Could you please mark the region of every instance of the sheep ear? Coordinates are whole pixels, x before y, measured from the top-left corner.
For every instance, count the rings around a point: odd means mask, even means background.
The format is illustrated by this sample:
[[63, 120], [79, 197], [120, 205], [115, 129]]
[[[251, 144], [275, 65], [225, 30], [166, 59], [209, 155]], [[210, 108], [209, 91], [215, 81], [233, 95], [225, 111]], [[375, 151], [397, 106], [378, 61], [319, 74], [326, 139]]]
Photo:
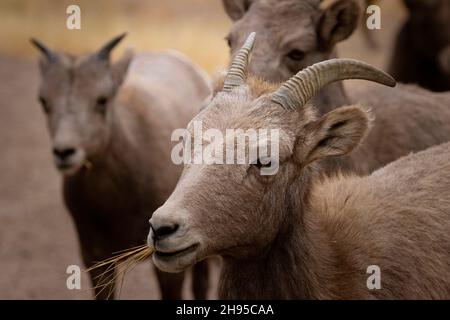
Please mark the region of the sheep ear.
[[341, 0], [337, 1], [327, 8], [323, 9], [322, 15], [319, 21], [318, 32], [321, 44], [326, 48], [331, 48], [337, 43], [346, 39], [354, 32], [358, 24], [360, 9], [359, 4], [353, 0]]
[[126, 32], [115, 37], [109, 41], [98, 50], [94, 55], [97, 58], [103, 60], [109, 60], [111, 51], [118, 45], [127, 34]]
[[358, 106], [347, 106], [335, 109], [307, 126], [306, 131], [306, 136], [302, 136], [296, 143], [294, 155], [299, 162], [306, 165], [316, 160], [327, 157], [344, 155], [350, 152], [359, 145], [367, 134], [369, 130], [371, 119], [367, 111]]
[[115, 62], [112, 66], [112, 71], [114, 80], [117, 86], [120, 86], [124, 79], [127, 73], [128, 69], [129, 66], [134, 56], [134, 53], [132, 49], [127, 49], [120, 59]]
[[240, 20], [249, 9], [254, 0], [222, 0], [223, 5], [229, 17], [234, 21]]
[[48, 65], [57, 61], [58, 57], [56, 53], [55, 53], [44, 44], [42, 42], [35, 38], [31, 38], [30, 41], [34, 47], [38, 49], [39, 50], [41, 54], [41, 58], [39, 61], [39, 65], [41, 72], [45, 71]]

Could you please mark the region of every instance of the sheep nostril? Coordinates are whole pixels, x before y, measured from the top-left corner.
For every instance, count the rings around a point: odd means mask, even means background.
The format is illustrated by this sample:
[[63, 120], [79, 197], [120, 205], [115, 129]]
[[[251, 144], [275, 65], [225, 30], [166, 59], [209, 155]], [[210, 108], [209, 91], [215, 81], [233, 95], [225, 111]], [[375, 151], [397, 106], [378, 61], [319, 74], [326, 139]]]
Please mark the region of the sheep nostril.
[[170, 235], [174, 233], [178, 230], [179, 226], [178, 224], [175, 224], [171, 225], [165, 225], [160, 227], [154, 228], [152, 225], [151, 227], [153, 231], [153, 235], [152, 236], [154, 240], [159, 240]]
[[74, 154], [75, 154], [75, 148], [54, 148], [53, 150], [53, 154], [57, 157], [62, 160], [66, 160], [66, 159]]

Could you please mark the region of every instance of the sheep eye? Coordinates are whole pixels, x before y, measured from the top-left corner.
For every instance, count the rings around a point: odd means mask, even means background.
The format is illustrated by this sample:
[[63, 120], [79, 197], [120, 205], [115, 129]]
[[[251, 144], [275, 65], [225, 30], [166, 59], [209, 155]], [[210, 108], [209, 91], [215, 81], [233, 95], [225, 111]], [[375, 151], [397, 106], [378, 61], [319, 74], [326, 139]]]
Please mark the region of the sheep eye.
[[294, 49], [295, 50], [291, 50], [287, 55], [288, 58], [295, 61], [299, 61], [304, 59], [305, 55], [305, 53], [304, 52], [300, 50]]
[[102, 113], [104, 113], [106, 109], [106, 104], [107, 106], [108, 101], [107, 97], [102, 97], [104, 96], [100, 97], [99, 97], [96, 102], [97, 104], [97, 109]]
[[41, 96], [39, 97], [39, 101], [42, 107], [44, 112], [47, 114], [50, 112], [50, 109], [48, 104], [46, 100], [46, 99]]
[[228, 47], [231, 48], [232, 46], [231, 36], [229, 35], [225, 37], [225, 39], [227, 42]]
[[100, 105], [106, 105], [108, 100], [106, 97], [101, 97], [97, 99], [97, 104]]

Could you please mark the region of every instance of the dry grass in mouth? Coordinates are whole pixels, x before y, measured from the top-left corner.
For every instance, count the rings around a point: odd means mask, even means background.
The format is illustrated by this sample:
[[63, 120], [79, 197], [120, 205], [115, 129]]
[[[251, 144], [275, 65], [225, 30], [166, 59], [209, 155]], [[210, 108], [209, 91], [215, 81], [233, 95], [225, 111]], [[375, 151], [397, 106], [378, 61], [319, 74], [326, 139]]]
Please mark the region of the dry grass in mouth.
[[[96, 295], [96, 297], [105, 290], [108, 286], [116, 281], [121, 275], [121, 282], [118, 295], [119, 297], [123, 286], [124, 278], [128, 272], [134, 269], [137, 264], [145, 260], [153, 254], [154, 250], [145, 245], [138, 246], [116, 252], [116, 254], [110, 258], [98, 262], [85, 271], [88, 272], [103, 267], [107, 266], [106, 270], [94, 278], [99, 280], [99, 284], [92, 289], [101, 289]], [[110, 287], [107, 297], [112, 297], [114, 287]]]

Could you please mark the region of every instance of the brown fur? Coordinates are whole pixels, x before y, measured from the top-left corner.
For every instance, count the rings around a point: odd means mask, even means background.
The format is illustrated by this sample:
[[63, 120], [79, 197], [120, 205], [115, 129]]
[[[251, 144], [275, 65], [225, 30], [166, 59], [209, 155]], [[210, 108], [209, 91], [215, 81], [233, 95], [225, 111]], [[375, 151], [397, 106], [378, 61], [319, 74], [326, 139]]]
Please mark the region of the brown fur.
[[[220, 297], [227, 299], [424, 299], [450, 297], [450, 244], [448, 232], [450, 225], [450, 144], [445, 144], [401, 159], [365, 177], [340, 175], [333, 178], [321, 178], [323, 169], [319, 161], [328, 157], [346, 154], [356, 147], [368, 132], [370, 124], [370, 115], [360, 107], [352, 106], [338, 108], [320, 117], [315, 116], [313, 105], [309, 104], [294, 111], [286, 111], [270, 100], [269, 87], [256, 80], [249, 80], [248, 84], [235, 89], [230, 93], [219, 93], [194, 120], [203, 122], [204, 126], [221, 130], [228, 128], [279, 128], [281, 132], [280, 151], [280, 167], [276, 176], [264, 177], [254, 165], [186, 165], [177, 187], [164, 205], [157, 210], [150, 221], [153, 229], [172, 223], [179, 226], [178, 231], [164, 239], [149, 242], [158, 250], [153, 257], [156, 266], [168, 272], [179, 271], [208, 256], [218, 254], [223, 257], [223, 267], [220, 281]], [[169, 252], [174, 243], [193, 244], [194, 251], [170, 259], [158, 256], [159, 247]], [[381, 290], [369, 290], [366, 285], [369, 275], [366, 271], [369, 265], [378, 265], [381, 269]]]
[[[228, 11], [234, 22], [229, 34], [232, 56], [236, 53], [250, 32], [256, 31], [257, 35], [252, 57], [252, 62], [249, 66], [249, 73], [273, 82], [286, 80], [302, 69], [317, 62], [329, 59], [335, 56], [335, 44], [351, 35], [356, 27], [359, 12], [356, 0], [339, 0], [319, 5], [319, 1], [295, 0], [255, 0], [246, 10], [241, 12], [238, 19]], [[347, 93], [341, 83], [334, 83], [323, 88], [312, 101], [322, 114], [341, 106], [357, 102], [372, 109], [376, 120], [368, 138], [361, 148], [347, 157], [329, 160], [328, 169], [331, 173], [337, 169], [365, 174], [369, 173], [411, 152], [416, 152], [431, 146], [450, 140], [450, 94], [439, 95], [412, 85], [398, 85], [395, 89], [378, 86], [364, 86], [363, 90], [350, 89]], [[297, 61], [286, 56], [294, 49], [304, 53]], [[224, 3], [239, 3], [243, 0], [224, 0]]]
[[[83, 260], [87, 267], [107, 258], [117, 251], [140, 245], [145, 241], [146, 227], [152, 212], [166, 200], [177, 182], [181, 169], [173, 164], [170, 158], [171, 145], [170, 136], [174, 129], [184, 127], [195, 114], [210, 90], [207, 81], [194, 65], [177, 53], [145, 53], [134, 56], [128, 55], [112, 65], [94, 53], [78, 57], [71, 57], [60, 53], [55, 61], [41, 60], [42, 81], [40, 95], [47, 110], [49, 130], [54, 148], [66, 149], [71, 148], [77, 151], [63, 163], [59, 158], [55, 160], [64, 174], [64, 199], [73, 218], [78, 232]], [[170, 275], [157, 271], [163, 298], [176, 299], [181, 298], [181, 290], [184, 274]], [[205, 299], [208, 281], [205, 266], [194, 267], [194, 292], [196, 297]], [[95, 269], [89, 273], [95, 287], [107, 282], [109, 277], [97, 278], [107, 267]], [[98, 299], [105, 299], [114, 289], [114, 283], [104, 288], [95, 288]], [[106, 104], [98, 105], [99, 96], [107, 99]]]

